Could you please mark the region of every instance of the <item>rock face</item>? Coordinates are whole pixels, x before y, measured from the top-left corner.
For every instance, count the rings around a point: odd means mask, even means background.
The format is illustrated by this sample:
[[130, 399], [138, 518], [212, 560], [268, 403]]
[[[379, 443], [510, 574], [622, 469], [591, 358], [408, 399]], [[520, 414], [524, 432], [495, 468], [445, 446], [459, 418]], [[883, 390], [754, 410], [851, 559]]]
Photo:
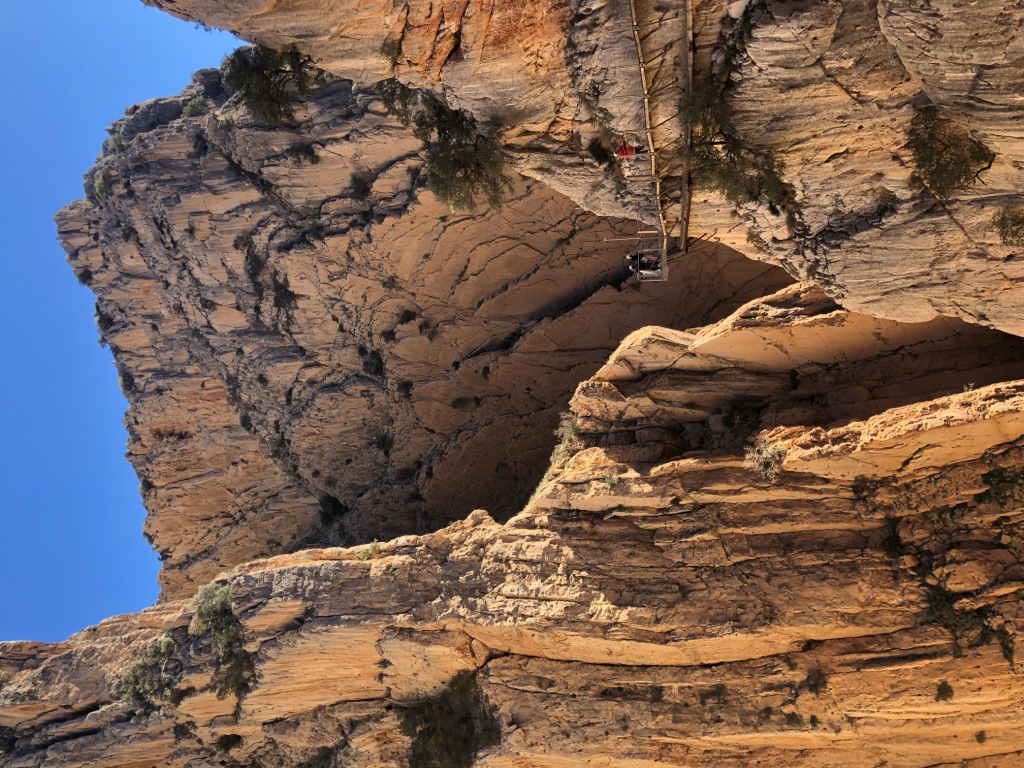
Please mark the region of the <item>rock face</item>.
[[[115, 356], [128, 400], [129, 456], [138, 471], [149, 516], [145, 529], [164, 560], [161, 582], [165, 597], [184, 596], [228, 566], [326, 541], [355, 543], [437, 528], [483, 505], [502, 517], [520, 509], [545, 469], [559, 413], [578, 382], [594, 372], [623, 336], [648, 323], [696, 326], [789, 282], [783, 273], [724, 249], [706, 250], [674, 268], [671, 281], [639, 290], [627, 280], [622, 254], [629, 244], [629, 222], [600, 220], [535, 182], [521, 181], [504, 209], [453, 216], [421, 188], [421, 143], [384, 113], [374, 93], [340, 80], [300, 107], [299, 124], [273, 131], [254, 123], [227, 98], [216, 72], [208, 71], [180, 97], [142, 104], [114, 126], [108, 148], [86, 183], [91, 196], [58, 214], [58, 227], [73, 268], [97, 295], [97, 324]], [[205, 113], [182, 118], [182, 108], [203, 98]]]
[[[813, 287], [788, 288], [693, 333], [652, 327], [633, 334], [594, 377], [579, 387], [549, 472], [526, 509], [502, 527], [481, 511], [437, 533], [348, 549], [315, 549], [249, 563], [224, 576], [230, 613], [245, 641], [232, 649], [254, 666], [248, 693], [219, 700], [209, 686], [215, 653], [210, 636], [188, 634], [194, 606], [181, 601], [103, 623], [57, 645], [0, 645], [0, 721], [8, 748], [4, 766], [311, 765], [403, 766], [416, 763], [439, 739], [451, 758], [475, 740], [478, 766], [915, 766], [1015, 766], [1024, 759], [1023, 686], [1015, 664], [1022, 617], [1021, 436], [1024, 432], [1024, 342], [953, 320], [907, 325], [843, 311]], [[143, 701], [115, 701], [118, 677], [135, 656], [146, 660], [153, 685]], [[476, 725], [468, 731], [442, 738], [460, 713]], [[144, 650], [165, 634], [163, 657]], [[429, 712], [456, 712], [437, 722]]]
[[[1018, 64], [1019, 35], [987, 36], [993, 18], [1015, 30], [1024, 19], [1020, 9], [998, 3], [967, 8], [916, 3], [843, 3], [772, 5], [754, 17], [754, 28], [733, 100], [745, 132], [778, 147], [791, 173], [785, 175], [796, 187], [799, 205], [798, 248], [790, 239], [765, 237], [769, 250], [793, 272], [820, 283], [847, 308], [903, 321], [924, 321], [939, 315], [956, 316], [1021, 335], [1021, 274], [1015, 248], [999, 244], [993, 220], [1006, 204], [1017, 204], [1024, 182], [1018, 162], [1022, 126], [1017, 105], [1024, 85]], [[942, 203], [922, 189], [905, 142], [914, 104], [926, 98], [948, 110], [971, 129], [996, 155], [975, 186]]]
[[[636, 49], [666, 48], [656, 75], [668, 89], [680, 46], [664, 34], [683, 6], [637, 1], [637, 44], [628, 3], [371, 3], [300, 0], [146, 0], [155, 6], [281, 48], [294, 45], [340, 78], [296, 106], [295, 124], [272, 129], [254, 120], [210, 70], [178, 97], [139, 104], [117, 123], [80, 200], [57, 215], [60, 234], [77, 275], [97, 293], [97, 321], [129, 399], [130, 452], [149, 512], [145, 530], [164, 560], [159, 605], [91, 627], [59, 644], [0, 643], [0, 767], [9, 768], [248, 766], [294, 768], [477, 766], [496, 768], [841, 767], [1010, 768], [1024, 764], [1019, 637], [1024, 628], [1024, 299], [1018, 253], [997, 243], [992, 219], [1024, 186], [1019, 156], [1022, 11], [1000, 0], [969, 5], [883, 0], [694, 5], [695, 78], [722, 73], [739, 134], [782, 158], [793, 197], [784, 212], [695, 193], [690, 231], [702, 241], [671, 263], [669, 282], [639, 287], [627, 279], [622, 252], [659, 213], [632, 161], [601, 165], [601, 147], [646, 136]], [[421, 142], [388, 115], [369, 83], [388, 76], [439, 93], [500, 136], [521, 172], [503, 209], [451, 214], [424, 189]], [[928, 101], [968, 126], [996, 155], [972, 188], [940, 202], [919, 181], [904, 142], [915, 107]], [[671, 113], [656, 133], [659, 161], [686, 130]]]
[[[737, 130], [753, 144], [773, 147], [786, 166], [785, 181], [794, 188], [795, 206], [789, 222], [760, 205], [738, 209], [716, 194], [696, 193], [691, 214], [691, 234], [704, 234], [786, 268], [795, 277], [817, 283], [847, 308], [904, 322], [923, 322], [942, 314], [1024, 335], [1020, 249], [999, 243], [993, 220], [1005, 206], [1020, 204], [1024, 173], [1018, 162], [1022, 128], [1020, 110], [1023, 9], [1005, 0], [971, 4], [908, 1], [831, 0], [824, 3], [791, 2], [753, 3], [738, 30], [750, 28], [749, 39], [739, 43], [740, 31], [723, 32], [722, 18], [741, 15], [744, 5], [716, 2], [693, 5], [693, 35], [698, 47], [694, 77], [699, 82], [713, 66], [727, 66]], [[154, 6], [277, 46], [296, 45], [334, 73], [366, 82], [392, 75], [415, 86], [442, 89], [451, 102], [484, 120], [502, 124], [502, 138], [518, 155], [518, 167], [601, 215], [629, 215], [651, 222], [649, 185], [630, 182], [629, 168], [604, 172], [586, 154], [591, 140], [609, 134], [632, 141], [643, 133], [642, 104], [628, 14], [624, 3], [445, 3], [406, 4], [397, 10], [350, 0], [327, 8], [311, 0], [272, 4], [247, 0], [149, 0]], [[921, 186], [905, 143], [915, 104], [930, 102], [950, 111], [996, 154], [976, 185], [941, 203]], [[645, 30], [667, 23], [679, 6], [663, 3], [639, 21]], [[387, 41], [402, 41], [394, 66], [379, 53]]]

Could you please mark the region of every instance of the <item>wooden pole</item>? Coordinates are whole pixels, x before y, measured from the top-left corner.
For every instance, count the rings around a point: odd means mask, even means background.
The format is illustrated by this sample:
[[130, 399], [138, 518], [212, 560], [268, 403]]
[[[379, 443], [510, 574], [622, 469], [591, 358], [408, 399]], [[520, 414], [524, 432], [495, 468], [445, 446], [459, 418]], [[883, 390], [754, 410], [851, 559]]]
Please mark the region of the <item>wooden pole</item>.
[[[692, 136], [692, 128], [688, 120], [684, 119], [683, 124], [683, 166], [681, 176], [680, 205], [680, 225], [679, 248], [680, 252], [686, 254], [688, 246], [688, 228], [690, 212], [691, 195], [690, 174], [690, 155]], [[683, 37], [684, 49], [685, 98], [692, 99], [693, 79], [692, 24], [692, 9], [689, 0], [681, 0], [685, 5], [683, 17], [684, 21]]]

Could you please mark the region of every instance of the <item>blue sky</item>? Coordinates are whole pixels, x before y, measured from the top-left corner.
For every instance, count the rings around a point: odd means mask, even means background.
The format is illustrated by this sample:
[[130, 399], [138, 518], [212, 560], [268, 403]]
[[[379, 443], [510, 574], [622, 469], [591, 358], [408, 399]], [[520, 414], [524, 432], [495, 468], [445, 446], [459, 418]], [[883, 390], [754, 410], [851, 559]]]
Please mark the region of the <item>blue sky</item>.
[[196, 69], [214, 66], [239, 43], [232, 35], [204, 31], [133, 0], [0, 0], [0, 23], [9, 64], [0, 116], [0, 145], [5, 155], [0, 193], [0, 230], [3, 234], [3, 278], [0, 282], [0, 511], [0, 639], [59, 640], [108, 616], [137, 610], [156, 601], [158, 560], [141, 534], [144, 515], [135, 474], [124, 457], [126, 433], [121, 421], [126, 404], [120, 393], [110, 352], [98, 346], [91, 293], [76, 281], [57, 242], [52, 217], [61, 206], [83, 196], [82, 176], [99, 152], [107, 127], [132, 103], [180, 92]]

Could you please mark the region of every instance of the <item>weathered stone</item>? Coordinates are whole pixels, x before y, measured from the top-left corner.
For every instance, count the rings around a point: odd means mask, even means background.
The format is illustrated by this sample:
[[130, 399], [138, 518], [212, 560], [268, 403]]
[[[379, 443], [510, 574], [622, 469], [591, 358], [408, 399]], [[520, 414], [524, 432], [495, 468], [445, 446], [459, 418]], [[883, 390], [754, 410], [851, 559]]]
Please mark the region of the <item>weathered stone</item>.
[[[127, 148], [104, 155], [93, 172], [109, 180], [109, 197], [77, 202], [58, 215], [59, 230], [74, 270], [98, 294], [97, 322], [117, 361], [128, 400], [129, 456], [139, 473], [150, 515], [145, 529], [164, 559], [161, 581], [166, 597], [184, 596], [228, 566], [318, 543], [367, 541], [439, 527], [483, 505], [505, 516], [521, 506], [543, 472], [557, 418], [576, 384], [596, 369], [622, 336], [647, 323], [699, 325], [789, 281], [782, 272], [721, 249], [673, 268], [670, 282], [636, 288], [621, 258], [630, 243], [628, 222], [600, 220], [535, 182], [520, 181], [504, 209], [452, 215], [421, 187], [421, 143], [382, 111], [374, 93], [338, 81], [298, 108], [299, 125], [267, 131], [226, 101], [215, 72], [205, 72], [173, 105], [206, 93], [209, 114], [183, 120], [157, 100], [135, 110], [112, 131], [132, 138]], [[168, 124], [156, 125], [153, 116], [173, 116]]]
[[[145, 759], [182, 766], [224, 759], [282, 765], [404, 766], [411, 744], [399, 730], [403, 711], [414, 702], [443, 695], [446, 684], [468, 670], [494, 713], [501, 740], [478, 755], [476, 764], [492, 766], [675, 765], [855, 766], [1014, 765], [1024, 756], [1023, 688], [1012, 661], [1024, 615], [1019, 598], [1024, 582], [1020, 438], [991, 427], [1023, 385], [1017, 380], [947, 395], [952, 383], [923, 377], [940, 353], [953, 376], [983, 376], [987, 364], [1024, 370], [1021, 340], [954, 322], [907, 326], [883, 320], [860, 351], [836, 354], [847, 334], [859, 339], [870, 319], [837, 309], [815, 289], [792, 288], [745, 306], [724, 322], [685, 334], [650, 328], [635, 334], [597, 376], [606, 388], [641, 390], [664, 370], [688, 371], [676, 401], [700, 378], [745, 365], [763, 376], [797, 362], [789, 388], [743, 401], [742, 390], [706, 404], [703, 424], [666, 409], [605, 422], [582, 386], [573, 403], [576, 421], [530, 505], [504, 526], [480, 511], [435, 533], [353, 548], [315, 549], [249, 562], [224, 575], [256, 669], [247, 696], [218, 700], [208, 686], [213, 663], [209, 640], [186, 634], [193, 608], [183, 601], [106, 622], [53, 647], [0, 646], [6, 677], [0, 696], [0, 722], [14, 738], [4, 766], [141, 765]], [[114, 702], [122, 668], [163, 633], [175, 643], [170, 661], [150, 670], [182, 699], [156, 697], [157, 711], [129, 724], [129, 709]], [[795, 398], [818, 398], [814, 388], [848, 379], [862, 381], [861, 421], [823, 402], [803, 423], [773, 427]], [[766, 480], [742, 453], [753, 439], [781, 446], [781, 474]], [[889, 454], [856, 477], [843, 468], [887, 441]], [[944, 437], [951, 425], [977, 425], [968, 454]], [[787, 339], [791, 356], [762, 355], [772, 339]], [[639, 360], [648, 340], [649, 365], [621, 365]], [[936, 696], [941, 682], [953, 689], [951, 700]], [[753, 333], [765, 344], [740, 346]], [[890, 390], [908, 388], [903, 401]]]
[[[755, 146], [773, 148], [785, 165], [784, 179], [795, 190], [793, 210], [773, 215], [764, 204], [736, 206], [715, 193], [694, 192], [689, 231], [782, 266], [801, 279], [816, 282], [848, 309], [907, 323], [949, 315], [1024, 336], [1024, 275], [1016, 248], [999, 243], [993, 220], [1004, 206], [1020, 204], [1024, 173], [1017, 160], [1022, 133], [1019, 117], [1021, 27], [1024, 11], [1005, 0], [969, 4], [961, 2], [834, 0], [824, 3], [780, 2], [752, 5], [744, 23], [722, 24], [741, 15], [745, 6], [718, 1], [694, 5], [695, 81], [705, 81], [713, 68], [730, 67], [728, 96], [738, 133]], [[391, 74], [414, 86], [441, 89], [453, 104], [503, 126], [502, 138], [517, 155], [517, 167], [600, 215], [627, 215], [653, 222], [651, 187], [625, 170], [603, 169], [585, 151], [594, 138], [635, 141], [643, 132], [638, 65], [626, 4], [600, 2], [511, 4], [451, 3], [403, 6], [400, 11], [349, 0], [326, 9], [313, 2], [258, 4], [248, 0], [148, 0], [173, 14], [234, 30], [246, 38], [279, 46], [295, 44], [332, 72], [367, 83]], [[905, 145], [914, 105], [930, 100], [967, 125], [997, 156], [977, 184], [942, 203], [922, 188]], [[644, 36], [678, 23], [679, 7], [655, 3], [641, 21]], [[402, 40], [402, 53], [393, 67], [378, 53], [385, 40]], [[680, 138], [676, 130], [658, 139], [660, 153]], [[658, 77], [664, 87], [685, 76]], [[749, 40], [737, 42], [749, 22]]]

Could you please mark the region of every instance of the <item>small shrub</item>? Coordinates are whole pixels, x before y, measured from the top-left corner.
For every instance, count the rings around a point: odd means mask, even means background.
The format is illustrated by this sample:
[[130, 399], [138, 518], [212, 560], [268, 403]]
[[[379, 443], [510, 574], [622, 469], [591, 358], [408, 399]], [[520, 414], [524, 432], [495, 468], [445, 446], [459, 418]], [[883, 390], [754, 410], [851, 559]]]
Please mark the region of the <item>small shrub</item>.
[[400, 314], [397, 321], [397, 325], [402, 325], [411, 322], [417, 318], [417, 314], [414, 310], [408, 309], [404, 309]]
[[280, 52], [262, 45], [239, 48], [223, 60], [221, 67], [223, 82], [236, 92], [255, 117], [271, 125], [280, 125], [294, 121], [294, 109], [288, 87], [293, 87], [301, 95], [309, 95], [328, 80], [327, 74], [316, 68], [310, 56], [301, 56], [294, 47]]
[[389, 455], [393, 444], [393, 438], [388, 432], [381, 432], [376, 435], [372, 443], [375, 448], [386, 455]]
[[763, 441], [759, 440], [746, 448], [743, 464], [745, 468], [755, 472], [764, 480], [773, 484], [777, 482], [782, 472], [782, 464], [786, 455], [786, 450], [780, 446], [772, 446]]
[[324, 224], [320, 221], [315, 221], [303, 230], [300, 235], [300, 240], [308, 245], [312, 245], [316, 241], [322, 242], [325, 238], [327, 233]]
[[380, 550], [380, 543], [375, 539], [372, 543], [358, 553], [359, 560], [364, 561], [370, 560], [378, 554]]
[[396, 339], [396, 332], [393, 330], [385, 330], [380, 333], [381, 339], [386, 342], [394, 342]]
[[1024, 488], [1024, 469], [1015, 471], [1006, 467], [997, 467], [981, 476], [982, 482], [988, 486], [986, 490], [976, 493], [973, 499], [979, 503], [991, 503], [1001, 507], [1016, 503]]
[[197, 95], [190, 100], [185, 106], [182, 112], [182, 118], [191, 118], [196, 117], [202, 114], [206, 111], [207, 101], [205, 97]]
[[93, 190], [97, 199], [102, 200], [106, 199], [110, 193], [110, 187], [105, 174], [101, 172], [95, 175], [93, 185]]
[[154, 661], [163, 667], [173, 654], [176, 649], [176, 645], [173, 638], [169, 635], [165, 634], [158, 639], [150, 649], [151, 654]]
[[122, 151], [126, 146], [122, 136], [120, 133], [116, 133], [105, 140], [103, 146], [103, 151], [109, 153]]
[[363, 358], [362, 365], [364, 372], [371, 376], [379, 378], [383, 376], [385, 372], [385, 367], [383, 359], [379, 351], [375, 350], [370, 350]]
[[1002, 209], [995, 219], [995, 224], [1001, 244], [1015, 247], [1024, 246], [1024, 206], [1007, 206]]
[[119, 688], [120, 698], [136, 707], [136, 711], [143, 710], [152, 711], [149, 699], [157, 693], [158, 687], [150, 672], [149, 666], [143, 658], [136, 658], [124, 670], [120, 679]]
[[785, 716], [786, 725], [790, 727], [802, 727], [804, 724], [804, 718], [796, 712], [788, 712]]
[[231, 130], [234, 126], [234, 119], [229, 116], [220, 116], [217, 121], [219, 127], [223, 130]]
[[804, 682], [805, 686], [808, 691], [817, 695], [827, 689], [827, 678], [825, 674], [819, 667], [809, 672]]
[[441, 203], [448, 206], [453, 213], [464, 212], [475, 207], [478, 198], [482, 196], [490, 207], [499, 211], [503, 205], [506, 193], [513, 188], [512, 181], [504, 173], [506, 162], [505, 153], [498, 142], [491, 136], [483, 135], [472, 136], [469, 120], [460, 116], [459, 120], [468, 127], [453, 130], [446, 134], [439, 131], [439, 139], [427, 152], [425, 160], [426, 185]]
[[400, 39], [389, 37], [383, 42], [378, 50], [378, 55], [386, 61], [393, 67], [397, 64], [402, 52], [402, 45]]
[[943, 681], [938, 684], [934, 700], [942, 702], [952, 700], [954, 693], [952, 688], [947, 681]]
[[290, 288], [287, 277], [279, 281], [275, 275], [274, 282], [274, 293], [273, 302], [276, 309], [286, 310], [295, 307], [297, 302], [297, 295]]
[[353, 174], [351, 181], [351, 197], [355, 200], [362, 202], [367, 200], [370, 196], [372, 189], [372, 179], [368, 175], [360, 174]]
[[462, 672], [457, 675], [439, 696], [412, 705], [399, 712], [401, 732], [411, 740], [408, 768], [469, 768], [480, 750], [500, 743], [500, 728], [479, 690], [474, 673]]
[[243, 740], [243, 736], [236, 734], [226, 734], [217, 738], [215, 744], [217, 751], [228, 752], [241, 744]]
[[549, 460], [552, 465], [560, 463], [567, 455], [578, 447], [578, 436], [579, 422], [578, 417], [571, 413], [565, 413], [560, 416], [559, 425], [554, 434], [558, 440]]
[[811, 715], [809, 719], [809, 724], [812, 729], [816, 729], [820, 724], [819, 718], [815, 715]]
[[168, 635], [163, 635], [135, 658], [122, 673], [118, 688], [119, 697], [133, 706], [133, 721], [157, 709], [157, 702], [164, 699], [174, 682], [167, 674], [166, 667], [176, 648], [173, 638]]
[[975, 736], [977, 743], [982, 744], [986, 742], [987, 738], [986, 731], [982, 730], [976, 733]]
[[614, 161], [614, 154], [606, 147], [604, 143], [599, 137], [594, 137], [588, 144], [587, 151], [591, 158], [595, 160], [598, 164], [605, 166], [611, 166]]
[[204, 584], [193, 599], [192, 603], [194, 614], [189, 627], [189, 633], [194, 636], [210, 633], [218, 645], [225, 644], [235, 639], [238, 631], [238, 621], [233, 612], [230, 596], [230, 586], [227, 582]]
[[290, 157], [294, 159], [298, 162], [307, 162], [312, 165], [320, 163], [320, 158], [316, 151], [315, 145], [311, 143], [300, 143], [289, 148], [286, 153]]
[[682, 105], [682, 114], [692, 134], [688, 150], [691, 176], [694, 185], [700, 188], [717, 190], [736, 205], [765, 202], [772, 213], [777, 215], [782, 208], [792, 205], [792, 191], [783, 181], [784, 165], [771, 148], [753, 146], [741, 138], [733, 126], [731, 113], [724, 92], [724, 86], [716, 80], [710, 79], [701, 84], [697, 84]]
[[990, 165], [994, 159], [994, 154], [980, 142], [972, 138], [967, 128], [950, 119], [942, 117], [935, 106], [927, 106], [918, 110], [907, 133], [907, 147], [911, 152], [914, 164], [924, 183], [937, 198], [946, 199], [957, 189], [961, 189], [973, 184], [979, 173]]
[[319, 503], [318, 518], [322, 527], [326, 529], [331, 527], [340, 522], [350, 511], [349, 507], [334, 497], [329, 495], [325, 495], [320, 498]]
[[507, 193], [513, 188], [512, 180], [505, 174], [507, 157], [499, 142], [488, 132], [480, 130], [475, 120], [463, 112], [451, 108], [431, 93], [415, 91], [392, 79], [377, 83], [385, 108], [404, 125], [413, 125], [414, 134], [426, 145], [424, 169], [427, 188], [455, 214], [473, 208], [481, 196], [492, 208], [501, 209]]
[[410, 381], [404, 380], [397, 383], [396, 388], [397, 394], [403, 399], [408, 400], [411, 398], [411, 394], [413, 387], [413, 383]]
[[243, 647], [243, 626], [233, 612], [230, 596], [230, 586], [227, 582], [207, 584], [200, 588], [192, 603], [195, 612], [188, 629], [190, 635], [197, 636], [209, 633], [217, 649], [216, 664], [212, 682], [218, 698], [224, 698], [232, 692], [239, 698], [249, 691], [255, 669], [251, 656]]
[[604, 481], [608, 488], [611, 489], [615, 488], [619, 482], [619, 476], [607, 476]]
[[900, 536], [898, 528], [898, 523], [896, 519], [892, 517], [887, 517], [885, 521], [885, 537], [882, 541], [882, 549], [892, 560], [898, 560], [905, 552], [905, 546]]
[[[925, 621], [945, 627], [954, 637], [958, 639], [968, 633], [977, 631], [984, 635], [987, 627], [988, 606], [972, 610], [961, 610], [955, 607], [958, 596], [946, 588], [936, 585], [927, 585], [927, 591], [926, 596], [928, 605], [925, 617]], [[986, 637], [986, 641], [991, 639]]]

